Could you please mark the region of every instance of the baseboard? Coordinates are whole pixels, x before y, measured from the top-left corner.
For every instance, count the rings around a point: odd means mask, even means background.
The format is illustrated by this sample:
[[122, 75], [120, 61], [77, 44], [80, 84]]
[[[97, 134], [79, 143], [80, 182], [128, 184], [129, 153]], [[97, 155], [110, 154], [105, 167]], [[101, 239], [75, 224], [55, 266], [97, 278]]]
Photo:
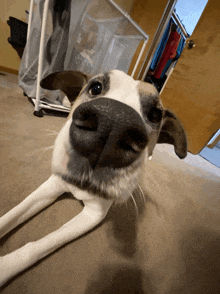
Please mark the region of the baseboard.
[[0, 65], [0, 71], [2, 71], [17, 75], [18, 75], [19, 71], [18, 70], [3, 66]]

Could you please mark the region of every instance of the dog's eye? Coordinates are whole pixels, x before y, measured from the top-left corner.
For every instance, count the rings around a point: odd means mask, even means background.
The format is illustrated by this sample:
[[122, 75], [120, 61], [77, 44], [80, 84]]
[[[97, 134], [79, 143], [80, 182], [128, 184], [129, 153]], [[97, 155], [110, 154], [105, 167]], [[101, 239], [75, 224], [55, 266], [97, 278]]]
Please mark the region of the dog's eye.
[[159, 123], [161, 121], [163, 114], [161, 109], [154, 107], [153, 107], [147, 114], [148, 119], [153, 123]]
[[90, 86], [89, 90], [89, 94], [96, 96], [97, 95], [101, 94], [102, 90], [102, 84], [99, 82], [95, 82]]

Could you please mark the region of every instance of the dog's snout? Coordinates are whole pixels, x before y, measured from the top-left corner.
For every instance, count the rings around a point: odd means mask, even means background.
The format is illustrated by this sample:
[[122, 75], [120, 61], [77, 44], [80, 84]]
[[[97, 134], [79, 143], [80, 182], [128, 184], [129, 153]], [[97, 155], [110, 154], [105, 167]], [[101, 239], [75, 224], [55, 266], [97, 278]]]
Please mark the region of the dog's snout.
[[89, 162], [92, 167], [103, 167], [107, 166], [117, 168], [128, 166], [139, 157], [142, 151], [146, 146], [148, 139], [147, 132], [144, 123], [138, 113], [133, 109], [125, 104], [112, 99], [104, 98], [99, 98], [92, 101], [87, 102], [78, 106], [73, 114], [73, 120], [70, 129], [70, 141], [76, 151], [83, 156], [88, 158]]

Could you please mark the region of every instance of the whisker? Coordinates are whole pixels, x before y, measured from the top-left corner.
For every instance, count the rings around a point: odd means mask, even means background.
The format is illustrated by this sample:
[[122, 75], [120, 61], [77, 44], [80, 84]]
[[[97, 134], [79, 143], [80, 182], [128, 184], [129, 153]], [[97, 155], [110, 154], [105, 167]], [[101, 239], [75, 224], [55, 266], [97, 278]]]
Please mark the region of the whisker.
[[46, 147], [37, 148], [32, 151], [27, 153], [28, 156], [32, 156], [37, 154], [38, 153], [45, 152], [50, 149], [53, 149], [54, 147], [54, 145], [50, 145], [52, 146]]
[[137, 214], [139, 214], [139, 210], [134, 197], [132, 193], [130, 195], [133, 201], [135, 208]]
[[89, 169], [88, 175], [90, 182], [92, 179], [93, 174], [92, 170]]
[[54, 136], [58, 135], [59, 131], [55, 131], [48, 129], [45, 130], [49, 133], [46, 135], [50, 136]]
[[44, 150], [44, 152], [50, 149], [53, 149], [54, 147], [54, 145], [51, 145], [51, 146], [44, 148], [43, 152]]
[[83, 188], [83, 184], [86, 174], [85, 169], [84, 169], [82, 174], [81, 181], [81, 185]]
[[141, 198], [143, 199], [144, 205], [146, 201], [146, 200], [142, 189], [140, 185], [138, 184], [137, 186], [140, 192]]

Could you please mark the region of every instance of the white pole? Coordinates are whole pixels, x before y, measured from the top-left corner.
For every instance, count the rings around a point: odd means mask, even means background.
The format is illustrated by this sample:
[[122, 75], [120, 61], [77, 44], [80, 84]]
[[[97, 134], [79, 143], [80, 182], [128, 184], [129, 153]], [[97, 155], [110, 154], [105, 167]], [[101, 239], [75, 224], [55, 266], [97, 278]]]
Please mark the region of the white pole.
[[37, 86], [36, 96], [35, 111], [39, 112], [40, 96], [41, 89], [40, 86], [40, 82], [42, 77], [43, 65], [43, 56], [45, 39], [46, 27], [47, 16], [49, 5], [49, 1], [51, 0], [45, 0], [43, 13], [42, 26], [41, 30], [40, 47], [39, 54], [38, 67]]
[[148, 41], [149, 40], [145, 40], [143, 44], [142, 48], [139, 55], [134, 67], [132, 72], [131, 77], [133, 77], [136, 71], [138, 65], [142, 56]]
[[[28, 43], [30, 35], [30, 31], [32, 22], [33, 8], [34, 0], [31, 0], [29, 13], [28, 24], [27, 36], [27, 40], [26, 44]], [[27, 69], [29, 59], [29, 55], [30, 47], [28, 44], [26, 54], [26, 67]]]

